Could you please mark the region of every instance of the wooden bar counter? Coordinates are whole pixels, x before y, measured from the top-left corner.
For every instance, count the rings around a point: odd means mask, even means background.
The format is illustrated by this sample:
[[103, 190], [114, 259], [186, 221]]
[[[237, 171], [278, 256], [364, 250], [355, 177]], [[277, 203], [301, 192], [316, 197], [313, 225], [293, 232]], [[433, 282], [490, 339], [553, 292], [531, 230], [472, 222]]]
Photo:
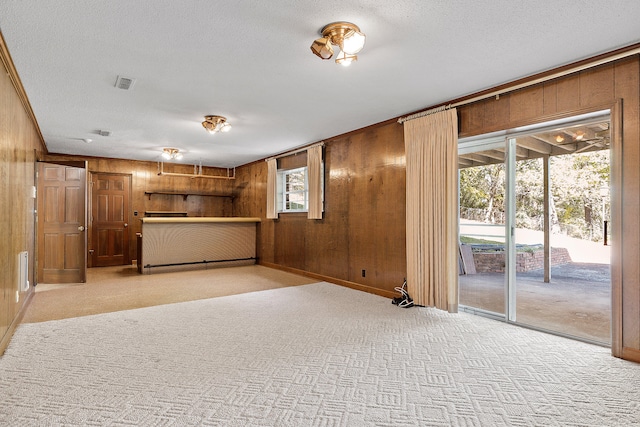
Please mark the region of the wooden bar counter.
[[138, 237], [138, 272], [145, 274], [159, 272], [174, 271], [255, 264], [256, 260], [256, 226], [261, 218], [235, 217], [142, 217], [142, 233]]

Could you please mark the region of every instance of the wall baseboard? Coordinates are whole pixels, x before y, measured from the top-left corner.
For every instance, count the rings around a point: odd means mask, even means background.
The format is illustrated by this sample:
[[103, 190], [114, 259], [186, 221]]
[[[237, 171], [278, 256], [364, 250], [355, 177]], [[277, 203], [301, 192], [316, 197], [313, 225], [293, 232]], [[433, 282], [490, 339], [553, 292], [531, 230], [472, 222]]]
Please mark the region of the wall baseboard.
[[627, 347], [623, 347], [622, 353], [622, 357], [620, 358], [630, 361], [640, 363], [640, 350], [635, 349]]
[[23, 318], [35, 292], [35, 290], [32, 286], [31, 291], [28, 292], [25, 300], [20, 309], [18, 313], [14, 318], [12, 322], [7, 330], [5, 334], [0, 340], [0, 356], [2, 356], [8, 346], [17, 326], [21, 323]]
[[357, 283], [327, 276], [294, 268], [284, 266], [277, 264], [261, 261], [257, 263], [263, 266], [280, 270], [331, 283], [357, 290], [369, 293], [388, 298], [393, 298], [399, 296], [397, 292], [388, 291]]

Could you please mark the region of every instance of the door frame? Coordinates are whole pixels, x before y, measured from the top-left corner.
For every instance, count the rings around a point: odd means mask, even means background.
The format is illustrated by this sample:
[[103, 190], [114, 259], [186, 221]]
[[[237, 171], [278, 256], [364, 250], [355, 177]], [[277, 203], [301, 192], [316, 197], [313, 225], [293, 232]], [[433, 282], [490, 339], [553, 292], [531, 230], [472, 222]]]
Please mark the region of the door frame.
[[[622, 357], [623, 349], [622, 341], [623, 313], [622, 290], [622, 249], [623, 245], [622, 220], [622, 100], [617, 100], [611, 104], [602, 105], [595, 108], [578, 110], [560, 115], [538, 117], [529, 124], [524, 124], [516, 128], [461, 138], [463, 144], [468, 140], [470, 146], [477, 145], [484, 140], [505, 140], [507, 176], [505, 194], [507, 198], [506, 209], [506, 242], [507, 270], [505, 276], [505, 315], [497, 318], [508, 323], [516, 323], [515, 290], [515, 251], [511, 253], [515, 243], [512, 229], [515, 223], [515, 207], [509, 198], [513, 197], [512, 190], [516, 187], [512, 179], [515, 174], [515, 164], [510, 157], [515, 158], [515, 149], [512, 139], [524, 134], [558, 124], [570, 124], [580, 120], [572, 118], [583, 116], [595, 116], [608, 113], [611, 133], [610, 148], [610, 183], [611, 235], [613, 243], [611, 253], [611, 351], [613, 356]], [[483, 310], [471, 309], [475, 313], [484, 315]], [[561, 335], [563, 334], [545, 330], [547, 332]], [[496, 318], [490, 312], [489, 317]]]

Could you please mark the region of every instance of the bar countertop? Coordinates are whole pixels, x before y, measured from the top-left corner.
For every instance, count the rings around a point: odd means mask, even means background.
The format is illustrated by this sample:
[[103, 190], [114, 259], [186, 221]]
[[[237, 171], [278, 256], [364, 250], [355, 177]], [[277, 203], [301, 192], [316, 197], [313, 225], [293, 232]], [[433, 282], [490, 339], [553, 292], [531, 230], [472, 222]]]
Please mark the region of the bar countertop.
[[254, 222], [261, 222], [261, 219], [256, 217], [146, 217], [140, 219], [144, 223], [154, 224], [163, 223], [231, 223]]

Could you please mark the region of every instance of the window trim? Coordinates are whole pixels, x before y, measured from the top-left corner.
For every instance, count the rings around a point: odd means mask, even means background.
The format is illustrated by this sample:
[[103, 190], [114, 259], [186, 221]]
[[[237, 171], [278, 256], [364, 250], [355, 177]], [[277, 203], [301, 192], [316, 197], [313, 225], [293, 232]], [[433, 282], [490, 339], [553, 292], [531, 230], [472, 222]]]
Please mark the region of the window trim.
[[[287, 213], [308, 213], [309, 207], [309, 184], [308, 165], [287, 169], [277, 169], [276, 176], [276, 210], [278, 214]], [[305, 179], [304, 184], [305, 188], [303, 192], [304, 196], [304, 209], [286, 209], [286, 200], [285, 195], [287, 194], [286, 189], [285, 175], [299, 171], [303, 169], [305, 173], [304, 175]], [[322, 189], [321, 194], [321, 200], [322, 210], [324, 213], [324, 190], [325, 186], [324, 179], [324, 162], [321, 163], [321, 185]]]
[[[287, 213], [308, 212], [308, 199], [309, 195], [308, 186], [308, 167], [306, 166], [299, 167], [288, 169], [279, 169], [277, 172], [277, 209], [278, 213]], [[304, 171], [304, 190], [287, 191], [286, 186], [286, 175]], [[302, 194], [304, 200], [302, 209], [287, 209], [287, 202], [286, 198], [287, 194]]]

